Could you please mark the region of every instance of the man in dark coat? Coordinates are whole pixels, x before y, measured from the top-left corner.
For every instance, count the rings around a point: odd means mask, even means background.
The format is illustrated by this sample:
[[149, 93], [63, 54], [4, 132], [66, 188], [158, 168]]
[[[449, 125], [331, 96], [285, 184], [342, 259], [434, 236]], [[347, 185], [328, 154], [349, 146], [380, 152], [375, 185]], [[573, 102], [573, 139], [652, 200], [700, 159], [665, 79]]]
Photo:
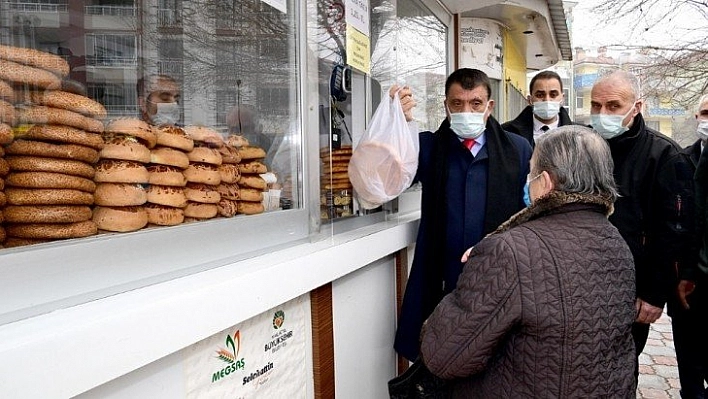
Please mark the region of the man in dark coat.
[[[636, 304], [637, 314], [633, 329], [637, 357], [641, 354], [646, 342], [651, 324], [659, 318], [668, 299], [675, 294], [678, 284], [676, 270], [692, 266], [697, 260], [693, 207], [689, 206], [694, 200], [692, 167], [677, 143], [646, 125], [641, 113], [642, 105], [638, 81], [634, 75], [624, 71], [616, 71], [599, 79], [591, 89], [591, 126], [608, 141], [614, 162], [614, 174], [620, 194], [615, 204], [615, 212], [610, 218], [630, 247], [635, 260], [637, 296]], [[638, 361], [634, 373], [638, 378]]]
[[[503, 131], [500, 125], [491, 115], [494, 106], [488, 76], [477, 69], [462, 68], [452, 73], [446, 81], [444, 104], [449, 115], [436, 132], [421, 132], [419, 138], [420, 144], [419, 163], [416, 180], [422, 183], [421, 218], [412, 267], [405, 293], [394, 346], [398, 353], [413, 361], [419, 354], [419, 337], [422, 324], [443, 296], [454, 289], [463, 266], [460, 260], [464, 251], [475, 244], [509, 217], [524, 207], [523, 188], [528, 171], [531, 148], [527, 141], [520, 137]], [[404, 109], [408, 98], [402, 98]]]
[[529, 105], [514, 119], [501, 125], [504, 130], [520, 135], [528, 140], [533, 148], [535, 139], [549, 130], [561, 126], [573, 124], [563, 104], [564, 98], [561, 77], [553, 71], [542, 71], [535, 75], [530, 82], [529, 89], [530, 94], [527, 98]]
[[696, 202], [696, 227], [700, 248], [698, 264], [677, 270], [680, 280], [677, 298], [668, 302], [668, 311], [672, 321], [672, 331], [674, 339], [682, 398], [687, 399], [703, 399], [708, 397], [708, 390], [704, 385], [708, 380], [708, 343], [705, 338], [703, 324], [708, 316], [708, 229], [706, 229], [708, 215], [706, 211], [708, 203], [708, 154], [704, 150], [708, 141], [708, 94], [700, 98], [696, 115], [697, 124], [696, 131], [698, 138], [694, 144], [685, 148], [684, 153], [696, 170], [695, 178]]

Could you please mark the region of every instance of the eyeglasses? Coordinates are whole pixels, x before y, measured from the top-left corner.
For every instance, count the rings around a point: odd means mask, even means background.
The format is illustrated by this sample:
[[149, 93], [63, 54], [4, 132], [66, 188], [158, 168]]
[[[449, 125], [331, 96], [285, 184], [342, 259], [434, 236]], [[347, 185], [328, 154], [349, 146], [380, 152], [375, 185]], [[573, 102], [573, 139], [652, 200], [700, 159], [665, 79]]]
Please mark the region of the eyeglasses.
[[536, 177], [530, 178], [528, 177], [532, 174], [529, 173], [526, 178], [527, 179], [527, 183], [529, 183], [534, 180], [541, 176], [543, 172], [540, 173], [535, 176]]

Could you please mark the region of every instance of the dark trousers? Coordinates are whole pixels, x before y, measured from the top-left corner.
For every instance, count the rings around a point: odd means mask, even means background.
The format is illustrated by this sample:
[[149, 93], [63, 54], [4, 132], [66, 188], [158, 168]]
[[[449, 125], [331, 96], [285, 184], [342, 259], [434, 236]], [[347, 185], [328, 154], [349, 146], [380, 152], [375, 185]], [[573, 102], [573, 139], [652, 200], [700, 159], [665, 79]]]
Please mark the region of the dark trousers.
[[708, 287], [703, 284], [699, 284], [694, 292], [688, 297], [690, 309], [686, 310], [678, 306], [671, 308], [672, 329], [681, 389], [681, 398], [686, 399], [708, 399], [708, 394], [703, 382], [708, 382], [708, 338], [707, 329], [703, 326], [708, 316], [708, 306], [706, 306]]
[[635, 378], [635, 386], [637, 386], [639, 373], [639, 363], [638, 359], [644, 348], [646, 344], [648, 337], [650, 329], [650, 324], [638, 323], [634, 322], [632, 326], [632, 333], [635, 345], [635, 368], [634, 372]]

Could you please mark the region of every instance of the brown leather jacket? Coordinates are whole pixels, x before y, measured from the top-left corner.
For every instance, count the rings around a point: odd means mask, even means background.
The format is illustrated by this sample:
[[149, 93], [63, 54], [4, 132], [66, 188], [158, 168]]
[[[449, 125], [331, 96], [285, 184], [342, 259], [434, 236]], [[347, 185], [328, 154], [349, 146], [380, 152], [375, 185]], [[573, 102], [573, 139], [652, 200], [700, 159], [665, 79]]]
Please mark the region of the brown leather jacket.
[[447, 379], [453, 379], [454, 397], [473, 398], [635, 398], [634, 371], [635, 357], [631, 329], [635, 316], [635, 280], [632, 254], [615, 227], [606, 218], [613, 206], [608, 200], [595, 196], [553, 192], [548, 196], [536, 200], [532, 206], [516, 214], [476, 246], [460, 277], [457, 288], [443, 299], [423, 327], [421, 352], [424, 362], [433, 373]]

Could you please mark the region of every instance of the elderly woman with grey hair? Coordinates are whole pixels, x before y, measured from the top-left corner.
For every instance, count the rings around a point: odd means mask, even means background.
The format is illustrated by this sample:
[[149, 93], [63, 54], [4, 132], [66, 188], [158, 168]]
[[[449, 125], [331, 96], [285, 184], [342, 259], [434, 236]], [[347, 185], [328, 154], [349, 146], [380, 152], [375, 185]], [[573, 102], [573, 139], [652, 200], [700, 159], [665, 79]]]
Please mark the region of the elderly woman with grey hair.
[[421, 354], [423, 362], [434, 375], [450, 380], [451, 397], [474, 398], [635, 398], [634, 364], [635, 358], [631, 329], [635, 316], [635, 280], [632, 254], [617, 230], [606, 218], [612, 213], [617, 192], [613, 177], [613, 161], [607, 144], [598, 134], [583, 126], [563, 126], [539, 137], [530, 162], [529, 187], [532, 204], [509, 219], [472, 249], [456, 289], [445, 297], [425, 323], [421, 335]]

